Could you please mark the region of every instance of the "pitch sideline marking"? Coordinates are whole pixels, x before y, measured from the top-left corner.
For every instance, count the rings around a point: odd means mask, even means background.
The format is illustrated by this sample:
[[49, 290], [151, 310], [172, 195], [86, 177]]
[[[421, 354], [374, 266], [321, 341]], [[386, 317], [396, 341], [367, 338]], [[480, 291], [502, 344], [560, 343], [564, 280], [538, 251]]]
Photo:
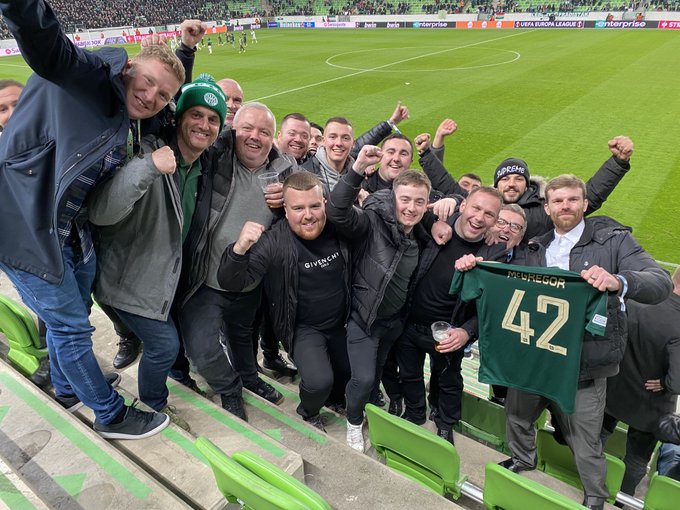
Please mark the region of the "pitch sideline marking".
[[446, 52], [465, 48], [518, 36], [533, 32], [534, 31], [520, 32], [500, 37], [476, 42], [465, 45], [438, 51], [385, 64], [372, 68], [359, 71], [342, 76], [337, 77], [298, 87], [253, 99], [253, 101], [259, 101], [302, 90], [337, 81], [367, 73], [377, 71], [390, 66], [396, 65], [420, 58], [424, 58]]

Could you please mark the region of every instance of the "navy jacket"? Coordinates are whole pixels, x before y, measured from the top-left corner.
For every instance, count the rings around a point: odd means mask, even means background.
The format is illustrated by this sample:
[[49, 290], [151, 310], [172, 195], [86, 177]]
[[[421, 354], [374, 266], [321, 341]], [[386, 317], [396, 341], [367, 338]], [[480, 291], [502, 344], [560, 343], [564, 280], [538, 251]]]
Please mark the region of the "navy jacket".
[[0, 0], [0, 9], [27, 62], [35, 72], [29, 79], [21, 95], [15, 112], [0, 138], [0, 203], [2, 207], [0, 218], [0, 261], [14, 268], [34, 274], [52, 283], [62, 281], [64, 269], [56, 229], [58, 217], [66, 191], [76, 178], [115, 147], [126, 143], [129, 125], [122, 74], [129, 57], [121, 48], [106, 48], [93, 52], [81, 50], [68, 40], [50, 7], [41, 0]]

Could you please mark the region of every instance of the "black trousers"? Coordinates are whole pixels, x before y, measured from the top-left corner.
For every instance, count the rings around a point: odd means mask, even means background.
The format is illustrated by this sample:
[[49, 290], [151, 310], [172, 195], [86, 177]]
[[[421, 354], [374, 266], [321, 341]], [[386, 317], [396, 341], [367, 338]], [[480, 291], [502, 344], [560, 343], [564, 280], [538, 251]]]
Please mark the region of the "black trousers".
[[463, 387], [463, 379], [461, 369], [463, 354], [463, 348], [451, 353], [441, 354], [435, 350], [435, 345], [429, 326], [407, 322], [403, 332], [396, 345], [405, 409], [405, 415], [417, 421], [425, 420], [427, 409], [425, 395], [424, 374], [423, 370], [426, 354], [430, 355], [431, 360], [432, 374], [438, 380], [438, 400], [430, 403], [437, 406], [439, 412], [435, 421], [438, 428], [444, 430], [450, 430], [461, 419], [461, 403]]

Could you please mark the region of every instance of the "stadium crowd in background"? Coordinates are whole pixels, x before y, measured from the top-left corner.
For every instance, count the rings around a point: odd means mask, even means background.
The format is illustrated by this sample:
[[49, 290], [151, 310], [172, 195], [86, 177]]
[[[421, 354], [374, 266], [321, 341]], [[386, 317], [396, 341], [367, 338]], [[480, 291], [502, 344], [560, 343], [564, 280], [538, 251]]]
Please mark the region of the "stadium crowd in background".
[[[96, 414], [94, 429], [107, 439], [140, 439], [161, 431], [171, 420], [188, 431], [190, 425], [168, 403], [167, 376], [205, 395], [190, 373], [190, 363], [208, 384], [224, 409], [241, 419], [248, 420], [242, 397], [244, 387], [277, 406], [285, 397], [258, 374], [257, 342], [262, 336], [266, 370], [294, 375], [294, 368], [279, 353], [280, 341], [301, 374], [300, 405], [296, 410], [303, 420], [324, 431], [323, 405], [347, 416], [347, 444], [358, 451], [364, 451], [364, 408], [368, 402], [381, 404], [381, 381], [389, 399], [389, 411], [419, 425], [427, 420], [427, 402], [439, 436], [454, 444], [453, 426], [461, 419], [463, 350], [478, 339], [485, 343], [489, 325], [488, 310], [468, 299], [452, 279], [472, 270], [482, 259], [546, 269], [561, 277], [566, 269], [576, 273], [574, 303], [596, 295], [605, 304], [597, 323], [601, 327], [583, 334], [583, 316], [569, 332], [583, 347], [570, 372], [578, 379], [571, 407], [510, 380], [505, 402], [512, 457], [500, 464], [514, 472], [536, 468], [534, 423], [548, 405], [573, 453], [584, 488], [584, 505], [600, 510], [609, 495], [604, 485], [606, 467], [599, 437], [606, 405], [609, 427], [621, 415], [614, 402], [606, 402], [607, 377], [616, 376], [620, 361], [625, 369], [619, 376], [629, 382], [643, 361], [626, 354], [625, 301], [666, 316], [663, 306], [677, 307], [672, 281], [631, 235], [630, 229], [607, 217], [587, 216], [599, 209], [631, 167], [633, 141], [618, 135], [606, 144], [611, 155], [586, 183], [570, 174], [544, 181], [532, 175], [524, 159], [510, 157], [499, 163], [490, 187], [472, 172], [456, 180], [442, 164], [445, 138], [454, 134], [458, 127], [452, 119], [441, 120], [433, 137], [423, 132], [413, 141], [396, 127], [411, 114], [406, 106], [398, 103], [389, 119], [356, 138], [352, 122], [340, 111], [321, 128], [300, 113], [283, 117], [277, 134], [276, 117], [264, 103], [243, 102], [244, 91], [233, 79], [191, 78], [198, 43], [206, 31], [200, 21], [188, 19], [181, 25], [182, 41], [174, 55], [159, 36], [145, 38], [141, 52], [130, 61], [124, 49], [91, 52], [75, 48], [43, 0], [0, 0], [0, 8], [34, 74], [22, 92], [21, 84], [0, 82], [0, 115], [4, 90], [14, 87], [6, 115], [0, 117], [0, 198], [7, 213], [0, 222], [0, 265], [26, 303], [45, 323], [56, 400], [69, 410], [90, 406]], [[92, 291], [113, 320], [122, 322], [145, 346], [138, 368], [139, 399], [158, 412], [145, 412], [126, 404], [114, 388], [121, 377], [102, 373], [94, 356], [89, 317]], [[652, 378], [636, 381], [640, 392], [667, 390], [660, 414], [671, 410], [677, 389], [662, 358], [650, 371]], [[638, 425], [642, 436], [628, 458], [626, 489], [633, 492], [657, 421]], [[524, 345], [537, 331], [506, 317], [513, 305], [504, 301], [495, 307], [506, 314], [502, 328], [520, 334]], [[40, 186], [9, 169], [29, 158], [39, 169]], [[149, 16], [190, 11], [192, 2], [159, 2]], [[432, 375], [429, 399], [424, 386], [424, 356], [431, 358]], [[450, 323], [437, 344], [432, 339], [431, 324]], [[62, 114], [48, 122], [37, 112], [48, 105]], [[85, 75], [98, 86], [84, 89], [74, 77]], [[543, 349], [559, 365], [559, 347]], [[410, 169], [416, 149], [423, 172]], [[380, 9], [387, 6], [366, 1], [359, 8]], [[549, 305], [559, 308], [567, 301], [554, 298]], [[259, 335], [258, 315], [266, 321]], [[546, 283], [533, 274], [534, 286]], [[136, 345], [125, 361], [136, 358]]]

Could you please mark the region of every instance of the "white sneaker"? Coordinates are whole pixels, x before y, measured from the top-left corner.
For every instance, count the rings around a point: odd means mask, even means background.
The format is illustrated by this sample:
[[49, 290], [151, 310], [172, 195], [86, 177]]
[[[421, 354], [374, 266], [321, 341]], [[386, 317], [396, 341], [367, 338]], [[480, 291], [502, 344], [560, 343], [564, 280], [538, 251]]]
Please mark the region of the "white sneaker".
[[364, 441], [362, 429], [362, 424], [357, 425], [353, 425], [347, 422], [347, 436], [346, 434], [347, 445], [356, 450], [363, 453], [364, 449]]

